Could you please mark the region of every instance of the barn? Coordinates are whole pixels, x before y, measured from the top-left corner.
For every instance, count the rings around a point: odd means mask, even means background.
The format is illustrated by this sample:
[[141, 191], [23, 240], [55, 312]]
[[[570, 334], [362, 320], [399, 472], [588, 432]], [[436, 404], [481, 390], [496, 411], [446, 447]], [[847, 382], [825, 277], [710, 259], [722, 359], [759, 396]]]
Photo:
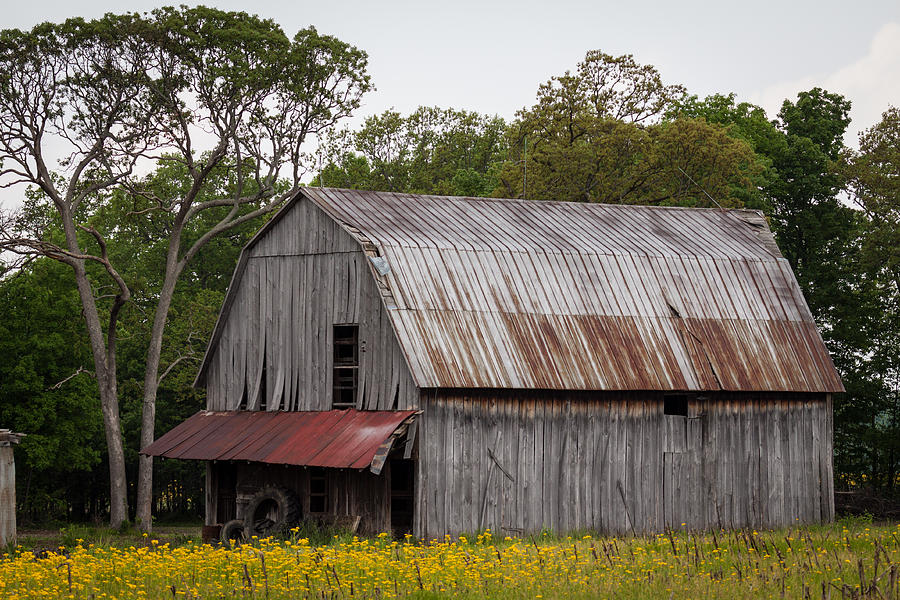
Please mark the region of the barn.
[[364, 533], [391, 531], [429, 538], [488, 529], [511, 536], [540, 531], [654, 532], [670, 527], [770, 527], [832, 520], [832, 395], [844, 389], [787, 261], [781, 255], [763, 216], [757, 211], [609, 205], [429, 196], [306, 187], [258, 232], [242, 252], [195, 384], [207, 390], [207, 407], [144, 449], [145, 454], [207, 462], [206, 524], [264, 521], [267, 508], [290, 494], [294, 516], [350, 519]]

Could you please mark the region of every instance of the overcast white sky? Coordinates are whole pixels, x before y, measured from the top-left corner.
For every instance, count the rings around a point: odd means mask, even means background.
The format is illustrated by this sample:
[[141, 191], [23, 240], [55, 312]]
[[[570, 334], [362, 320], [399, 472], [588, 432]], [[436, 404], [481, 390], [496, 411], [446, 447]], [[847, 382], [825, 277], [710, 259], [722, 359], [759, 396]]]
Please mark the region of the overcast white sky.
[[[816, 85], [846, 95], [854, 104], [847, 144], [856, 145], [856, 132], [875, 123], [888, 105], [900, 105], [900, 0], [767, 0], [745, 1], [655, 0], [616, 2], [566, 0], [505, 2], [448, 0], [438, 2], [390, 0], [277, 2], [270, 0], [250, 2], [206, 0], [206, 4], [232, 10], [243, 10], [274, 19], [291, 35], [308, 24], [368, 51], [376, 91], [366, 96], [359, 118], [393, 107], [404, 113], [424, 104], [472, 110], [511, 118], [517, 109], [533, 103], [538, 84], [575, 66], [590, 48], [613, 54], [633, 53], [639, 63], [656, 65], [666, 83], [682, 83], [695, 95], [735, 92], [739, 99], [758, 103], [773, 119], [784, 99]], [[81, 2], [47, 0], [26, 2], [3, 0], [0, 27], [29, 29], [41, 21], [59, 21], [71, 16], [95, 17], [105, 12], [143, 11], [172, 2], [90, 0]]]

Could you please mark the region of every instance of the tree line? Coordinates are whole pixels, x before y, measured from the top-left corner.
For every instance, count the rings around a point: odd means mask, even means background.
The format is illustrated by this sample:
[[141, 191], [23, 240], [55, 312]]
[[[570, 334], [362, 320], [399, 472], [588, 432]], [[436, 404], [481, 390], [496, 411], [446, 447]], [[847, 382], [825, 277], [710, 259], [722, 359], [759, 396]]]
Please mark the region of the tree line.
[[[39, 26], [29, 32], [0, 31], [0, 184], [21, 191], [22, 209], [0, 215], [0, 248], [4, 249], [0, 306], [0, 425], [28, 433], [19, 451], [19, 512], [25, 519], [95, 519], [108, 515], [114, 526], [133, 518], [148, 529], [153, 515], [201, 513], [203, 480], [197, 464], [149, 461], [138, 449], [203, 406], [203, 393], [190, 387], [242, 245], [306, 178], [306, 184], [415, 193], [657, 205], [745, 207], [764, 211], [797, 277], [848, 391], [835, 400], [835, 470], [838, 487], [870, 486], [896, 493], [900, 471], [900, 112], [888, 106], [880, 122], [862, 133], [857, 149], [845, 145], [850, 102], [817, 87], [785, 101], [776, 116], [726, 93], [699, 98], [632, 57], [590, 51], [575, 68], [538, 86], [535, 99], [511, 120], [452, 108], [422, 107], [406, 115], [391, 110], [369, 117], [359, 128], [336, 128], [371, 88], [365, 52], [309, 28], [290, 38], [275, 23], [242, 13], [184, 7]], [[305, 141], [322, 134], [319, 150], [309, 153]]]

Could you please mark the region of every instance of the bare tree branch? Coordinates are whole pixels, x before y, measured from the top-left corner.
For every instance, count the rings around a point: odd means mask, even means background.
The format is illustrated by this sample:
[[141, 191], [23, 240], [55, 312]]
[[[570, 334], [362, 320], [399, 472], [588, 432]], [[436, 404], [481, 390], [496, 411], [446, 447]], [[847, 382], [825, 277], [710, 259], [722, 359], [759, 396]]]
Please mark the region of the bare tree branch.
[[180, 355], [172, 362], [171, 362], [159, 376], [157, 380], [157, 385], [161, 385], [162, 382], [178, 364], [186, 360], [197, 361], [201, 359], [193, 353], [186, 355]]
[[79, 366], [79, 368], [73, 373], [67, 377], [51, 386], [44, 391], [56, 390], [60, 389], [63, 385], [69, 381], [82, 373], [87, 373], [93, 377], [94, 375], [92, 371], [86, 370], [83, 366]]

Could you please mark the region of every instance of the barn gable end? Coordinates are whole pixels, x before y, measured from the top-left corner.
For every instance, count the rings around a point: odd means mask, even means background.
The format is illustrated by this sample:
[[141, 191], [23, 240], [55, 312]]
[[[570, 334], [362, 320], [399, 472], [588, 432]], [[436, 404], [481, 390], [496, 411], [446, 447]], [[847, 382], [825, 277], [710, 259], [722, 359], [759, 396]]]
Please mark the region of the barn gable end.
[[207, 385], [207, 410], [330, 410], [332, 402], [332, 377], [331, 360], [334, 324], [358, 324], [359, 361], [356, 408], [371, 410], [388, 410], [415, 407], [418, 401], [416, 388], [394, 334], [372, 272], [371, 263], [360, 242], [310, 201], [300, 196], [265, 227], [244, 250], [196, 382]]

